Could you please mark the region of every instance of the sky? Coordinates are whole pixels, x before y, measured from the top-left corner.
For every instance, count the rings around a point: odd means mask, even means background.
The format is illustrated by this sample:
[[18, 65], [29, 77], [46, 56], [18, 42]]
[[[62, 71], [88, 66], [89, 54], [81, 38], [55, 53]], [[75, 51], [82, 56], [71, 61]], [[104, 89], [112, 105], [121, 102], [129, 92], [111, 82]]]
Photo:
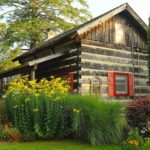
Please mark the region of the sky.
[[88, 2], [89, 6], [89, 10], [93, 16], [94, 17], [98, 16], [118, 6], [122, 4], [127, 2], [141, 18], [147, 25], [148, 23], [148, 18], [150, 15], [150, 1], [148, 0], [85, 0]]

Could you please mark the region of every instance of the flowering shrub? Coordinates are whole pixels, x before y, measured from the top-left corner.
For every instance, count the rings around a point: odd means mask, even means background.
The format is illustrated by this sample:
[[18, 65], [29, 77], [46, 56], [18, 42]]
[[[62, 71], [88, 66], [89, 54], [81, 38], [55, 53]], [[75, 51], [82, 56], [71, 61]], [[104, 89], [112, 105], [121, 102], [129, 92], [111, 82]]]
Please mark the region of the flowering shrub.
[[[68, 89], [69, 87], [66, 81], [62, 80], [61, 78], [57, 78], [51, 77], [51, 80], [49, 81], [46, 79], [42, 79], [38, 82], [34, 80], [29, 81], [27, 77], [20, 77], [22, 78], [15, 79], [10, 85], [8, 89], [5, 101], [5, 107], [6, 111], [7, 121], [12, 123], [15, 127], [19, 129], [24, 138], [24, 140], [39, 138], [44, 138], [53, 137], [55, 127], [52, 128], [52, 123], [56, 126], [55, 122], [57, 123], [58, 122], [57, 117], [61, 116], [62, 115], [58, 113], [62, 113], [60, 109], [58, 109], [59, 105], [59, 100], [64, 97], [68, 93]], [[50, 123], [51, 120], [51, 125]]]

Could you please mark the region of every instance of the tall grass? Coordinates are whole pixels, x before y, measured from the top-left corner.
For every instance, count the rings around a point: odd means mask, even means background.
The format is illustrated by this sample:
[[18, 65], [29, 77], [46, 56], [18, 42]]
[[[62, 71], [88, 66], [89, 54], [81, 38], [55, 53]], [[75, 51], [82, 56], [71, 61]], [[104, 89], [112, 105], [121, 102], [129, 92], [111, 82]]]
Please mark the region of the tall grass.
[[8, 120], [12, 122], [15, 127], [19, 129], [22, 134], [28, 137], [33, 136], [39, 139], [72, 138], [82, 140], [88, 142], [92, 144], [101, 144], [116, 143], [121, 140], [122, 131], [125, 124], [124, 118], [121, 116], [122, 110], [122, 106], [120, 103], [107, 101], [102, 100], [98, 97], [89, 96], [71, 95], [66, 96], [58, 100], [54, 100], [45, 95], [41, 93], [39, 97], [36, 97], [32, 95], [26, 94], [15, 96], [16, 97], [10, 96], [6, 97], [6, 113]]
[[69, 107], [76, 108], [80, 110], [79, 117], [77, 118], [79, 118], [76, 122], [76, 129], [74, 134], [77, 138], [86, 140], [87, 141], [93, 144], [97, 144], [104, 143], [102, 144], [112, 143], [116, 143], [120, 141], [121, 139], [122, 131], [125, 124], [125, 120], [124, 119], [121, 115], [122, 111], [122, 104], [118, 102], [115, 102], [102, 100], [101, 101], [99, 97], [87, 96], [81, 96], [78, 95], [74, 96], [69, 96], [65, 98], [65, 100]]

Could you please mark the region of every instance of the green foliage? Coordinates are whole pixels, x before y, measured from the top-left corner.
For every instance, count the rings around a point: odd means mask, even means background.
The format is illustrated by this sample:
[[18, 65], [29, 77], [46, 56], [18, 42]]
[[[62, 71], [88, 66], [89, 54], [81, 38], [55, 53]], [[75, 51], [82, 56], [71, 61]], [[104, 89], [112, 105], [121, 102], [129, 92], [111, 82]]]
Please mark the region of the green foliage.
[[[79, 139], [83, 139], [88, 142], [93, 144], [116, 143], [120, 141], [121, 139], [122, 131], [125, 124], [123, 117], [121, 117], [122, 109], [122, 105], [119, 103], [115, 102], [111, 102], [100, 100], [100, 98], [99, 97], [81, 96], [76, 95], [76, 96], [67, 97], [65, 101], [70, 102], [69, 107], [72, 107], [76, 115], [75, 119], [74, 117], [73, 123], [74, 135]], [[74, 109], [75, 107], [76, 111]]]
[[141, 150], [149, 150], [150, 146], [150, 138], [146, 138], [144, 144], [143, 145], [143, 149]]
[[0, 3], [0, 8], [3, 9], [7, 7], [9, 11], [2, 13], [1, 17], [5, 18], [5, 19], [7, 23], [7, 33], [5, 37], [8, 43], [12, 44], [16, 43], [18, 47], [25, 46], [25, 45], [30, 48], [34, 47], [42, 43], [45, 38], [45, 33], [48, 28], [51, 32], [60, 33], [64, 31], [72, 28], [88, 20], [91, 16], [88, 10], [88, 6], [86, 1], [84, 0], [40, 0], [24, 1], [16, 0], [1, 0]]
[[129, 132], [128, 137], [124, 142], [122, 146], [122, 150], [141, 150], [143, 145], [143, 139], [139, 134], [139, 133], [138, 129], [133, 129]]
[[147, 37], [148, 41], [147, 39], [148, 52], [148, 57], [149, 71], [149, 83], [150, 81], [150, 16], [149, 18], [149, 22], [148, 35], [148, 39]]
[[129, 103], [126, 110], [127, 110], [127, 114], [126, 112], [128, 122], [130, 126], [135, 127], [141, 128], [146, 126], [150, 117], [150, 97], [140, 97], [135, 100], [130, 102]]
[[17, 66], [20, 64], [17, 62], [12, 62], [12, 59], [19, 55], [21, 52], [19, 48], [14, 48], [12, 49], [6, 39], [5, 40], [7, 33], [6, 24], [2, 23], [0, 23], [0, 71], [4, 71]]
[[124, 118], [121, 117], [122, 109], [122, 104], [115, 102], [106, 102], [101, 100], [97, 97], [83, 96], [73, 95], [75, 96], [68, 96], [61, 98], [58, 100], [53, 99], [42, 93], [37, 98], [34, 94], [29, 94], [24, 93], [24, 94], [15, 95], [15, 97], [10, 93], [6, 98], [6, 113], [9, 121], [11, 121], [14, 126], [20, 130], [22, 137], [32, 137], [40, 139], [56, 139], [73, 138], [82, 140], [88, 142], [92, 144], [109, 143], [117, 143], [121, 141], [122, 131], [125, 124]]

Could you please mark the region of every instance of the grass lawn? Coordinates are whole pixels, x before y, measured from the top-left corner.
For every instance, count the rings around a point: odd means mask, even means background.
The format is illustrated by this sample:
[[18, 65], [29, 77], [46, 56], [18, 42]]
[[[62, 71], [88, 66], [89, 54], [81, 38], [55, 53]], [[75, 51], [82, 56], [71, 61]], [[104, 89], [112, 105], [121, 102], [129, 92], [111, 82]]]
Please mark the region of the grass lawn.
[[34, 142], [18, 143], [12, 143], [4, 144], [0, 144], [0, 150], [122, 150], [118, 147], [113, 145], [105, 145], [97, 146], [93, 146], [86, 144], [82, 144], [77, 142], [69, 141], [52, 141], [50, 142]]

